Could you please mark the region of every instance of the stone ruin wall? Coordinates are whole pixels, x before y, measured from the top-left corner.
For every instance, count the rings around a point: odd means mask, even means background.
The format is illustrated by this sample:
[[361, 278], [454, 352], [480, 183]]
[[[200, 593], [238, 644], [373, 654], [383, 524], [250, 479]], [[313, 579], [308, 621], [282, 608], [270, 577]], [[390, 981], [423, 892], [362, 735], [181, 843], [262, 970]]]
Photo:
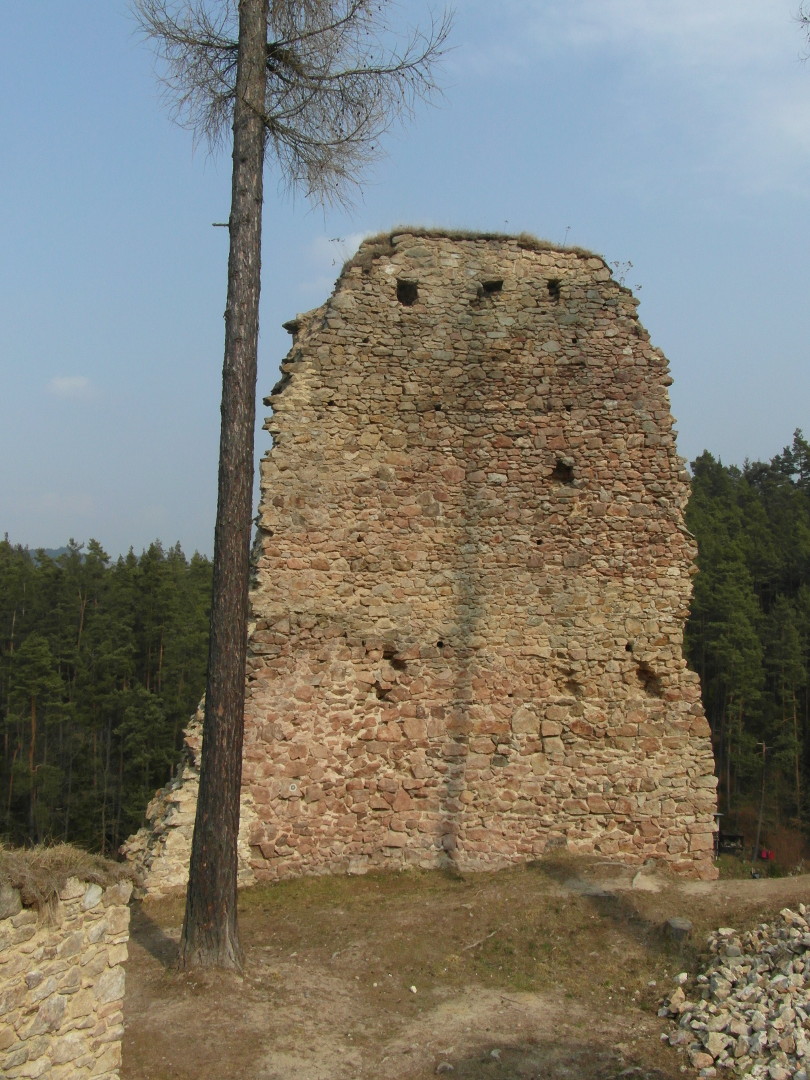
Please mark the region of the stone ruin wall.
[[635, 300], [598, 257], [521, 238], [464, 237], [402, 232], [363, 245], [324, 306], [287, 325], [294, 337], [266, 426], [275, 440], [261, 467], [260, 545], [250, 645], [243, 784], [254, 813], [244, 827], [256, 878], [408, 866], [490, 869], [562, 848], [639, 863], [655, 857], [686, 874], [711, 878], [716, 779], [697, 677], [686, 668], [681, 645], [695, 550], [682, 519], [689, 481], [677, 453], [668, 400], [667, 362], [638, 321]]
[[58, 901], [42, 912], [22, 904], [18, 891], [5, 886], [0, 889], [0, 1075], [6, 1080], [34, 1080], [38, 1077], [60, 1080], [118, 1080], [123, 1032], [124, 967], [129, 933], [129, 899], [133, 883], [126, 880], [105, 888], [70, 878], [59, 894]]
[[[187, 886], [199, 783], [199, 769], [202, 741], [203, 708], [201, 704], [184, 732], [183, 758], [174, 776], [166, 786], [158, 790], [146, 809], [146, 825], [130, 836], [120, 849], [121, 854], [138, 869], [134, 897], [140, 899], [171, 895], [185, 890]], [[255, 813], [249, 791], [242, 789], [240, 810], [240, 830], [238, 846], [238, 887], [242, 888], [255, 883], [248, 837], [255, 820]]]

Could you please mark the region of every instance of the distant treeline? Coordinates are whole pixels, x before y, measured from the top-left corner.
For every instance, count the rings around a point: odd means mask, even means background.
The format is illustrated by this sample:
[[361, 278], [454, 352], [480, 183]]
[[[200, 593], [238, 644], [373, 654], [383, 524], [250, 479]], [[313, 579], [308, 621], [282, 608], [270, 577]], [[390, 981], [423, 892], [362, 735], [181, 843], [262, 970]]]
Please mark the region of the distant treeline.
[[0, 546], [0, 835], [15, 844], [59, 839], [111, 854], [142, 823], [145, 806], [158, 786], [165, 784], [177, 759], [183, 729], [204, 691], [211, 581], [210, 561], [196, 554], [189, 561], [178, 546], [166, 551], [156, 542], [138, 557], [133, 552], [112, 562], [95, 540], [84, 547], [73, 542], [55, 557], [10, 544], [6, 538]]
[[694, 598], [686, 635], [688, 662], [701, 676], [704, 705], [712, 728], [721, 810], [749, 828], [763, 806], [765, 830], [804, 829], [810, 821], [810, 507], [810, 445], [798, 430], [791, 444], [769, 462], [747, 462], [740, 468], [721, 464], [705, 451], [693, 464], [692, 492], [686, 520], [699, 545], [699, 572], [694, 581]]

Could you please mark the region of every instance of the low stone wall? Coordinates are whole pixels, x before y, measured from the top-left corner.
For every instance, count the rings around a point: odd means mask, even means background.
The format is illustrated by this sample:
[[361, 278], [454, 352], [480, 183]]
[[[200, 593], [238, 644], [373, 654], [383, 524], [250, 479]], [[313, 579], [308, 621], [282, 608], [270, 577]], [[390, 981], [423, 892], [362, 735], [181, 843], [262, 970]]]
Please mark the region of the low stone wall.
[[19, 890], [7, 884], [0, 886], [0, 1074], [6, 1080], [45, 1078], [49, 1080], [118, 1080], [123, 1032], [122, 1009], [129, 928], [131, 881], [121, 881], [106, 887], [72, 878], [40, 909], [23, 905]]

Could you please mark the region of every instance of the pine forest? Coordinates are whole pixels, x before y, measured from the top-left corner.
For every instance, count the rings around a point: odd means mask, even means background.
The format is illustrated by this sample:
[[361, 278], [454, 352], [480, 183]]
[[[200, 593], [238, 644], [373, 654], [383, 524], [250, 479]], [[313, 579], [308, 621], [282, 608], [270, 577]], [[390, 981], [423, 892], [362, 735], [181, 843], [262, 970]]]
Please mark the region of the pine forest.
[[13, 844], [64, 840], [92, 850], [114, 855], [122, 841], [142, 824], [145, 808], [157, 788], [166, 783], [177, 760], [182, 731], [204, 690], [211, 581], [210, 561], [196, 554], [188, 561], [179, 546], [166, 551], [155, 542], [137, 558], [133, 552], [112, 562], [95, 540], [83, 547], [73, 541], [56, 557], [10, 544], [6, 538], [0, 547], [0, 835]]
[[[7, 540], [0, 542], [0, 836], [14, 844], [64, 840], [111, 855], [142, 824], [145, 808], [156, 789], [167, 782], [178, 760], [184, 728], [204, 689], [211, 581], [210, 561], [197, 554], [188, 560], [178, 545], [166, 551], [157, 541], [144, 552], [111, 560], [95, 540], [85, 546], [72, 542], [60, 553], [32, 552]], [[810, 817], [810, 445], [797, 430], [791, 444], [769, 461], [727, 467], [706, 451], [692, 465], [692, 492], [685, 519], [700, 549], [691, 614], [685, 633], [688, 663], [700, 675], [706, 712], [711, 725], [718, 778], [721, 827], [776, 848], [785, 864], [801, 860]]]
[[699, 552], [691, 614], [685, 635], [688, 664], [700, 675], [704, 705], [712, 730], [723, 829], [745, 833], [747, 843], [755, 842], [761, 820], [763, 844], [776, 850], [785, 865], [797, 863], [803, 856], [803, 841], [810, 818], [810, 455], [810, 445], [797, 430], [791, 444], [769, 462], [745, 462], [742, 467], [725, 466], [705, 451], [692, 465], [692, 491], [686, 515], [688, 527], [697, 539]]

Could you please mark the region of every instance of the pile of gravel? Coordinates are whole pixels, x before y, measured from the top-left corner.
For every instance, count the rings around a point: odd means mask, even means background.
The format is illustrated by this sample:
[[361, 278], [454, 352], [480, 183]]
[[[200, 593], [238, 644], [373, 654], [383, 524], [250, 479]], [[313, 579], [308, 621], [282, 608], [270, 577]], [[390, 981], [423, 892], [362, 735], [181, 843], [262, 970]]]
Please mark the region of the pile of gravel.
[[678, 986], [665, 1002], [658, 1015], [676, 1018], [679, 1030], [667, 1037], [671, 1045], [685, 1048], [700, 1077], [716, 1077], [722, 1069], [769, 1080], [808, 1080], [810, 1061], [810, 909], [800, 903], [797, 911], [782, 909], [776, 921], [741, 934], [731, 928], [722, 928], [709, 935], [708, 946], [716, 958], [692, 983], [685, 972], [677, 977]]

